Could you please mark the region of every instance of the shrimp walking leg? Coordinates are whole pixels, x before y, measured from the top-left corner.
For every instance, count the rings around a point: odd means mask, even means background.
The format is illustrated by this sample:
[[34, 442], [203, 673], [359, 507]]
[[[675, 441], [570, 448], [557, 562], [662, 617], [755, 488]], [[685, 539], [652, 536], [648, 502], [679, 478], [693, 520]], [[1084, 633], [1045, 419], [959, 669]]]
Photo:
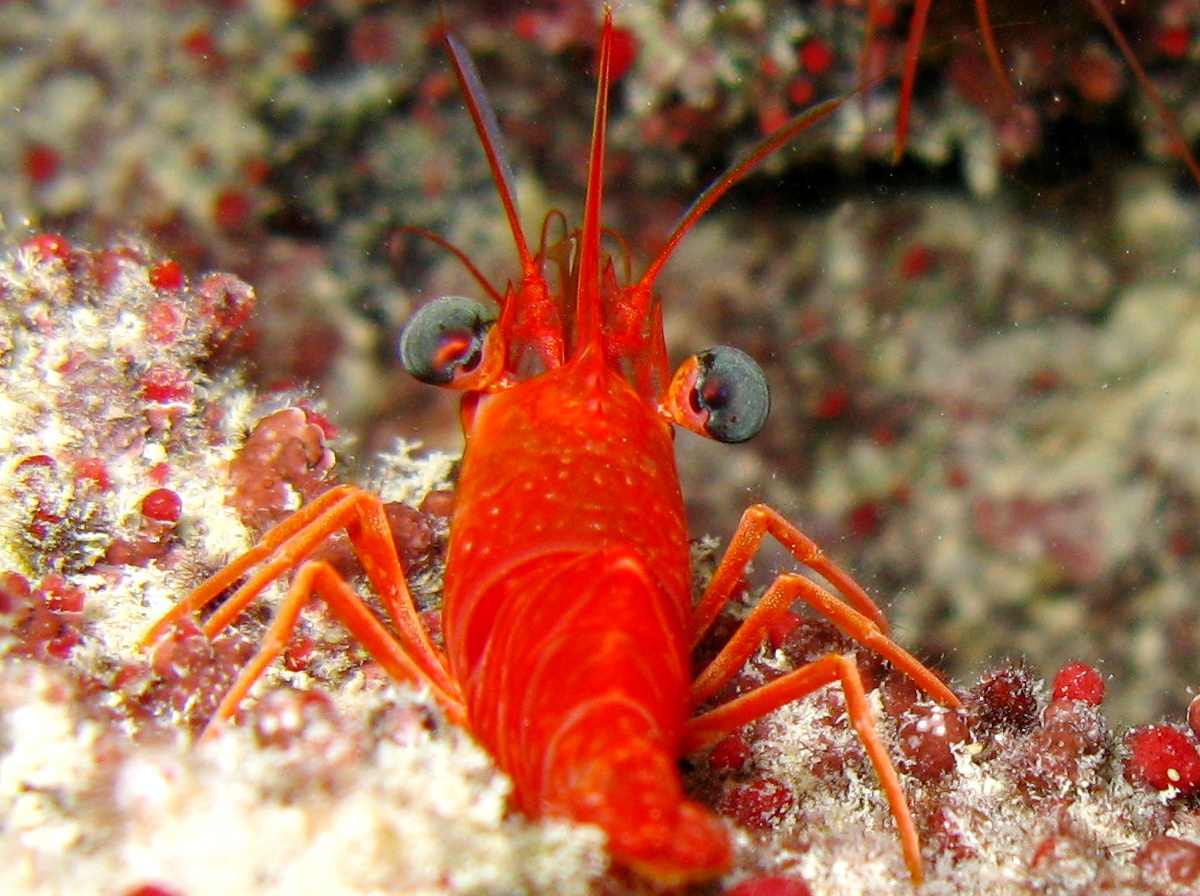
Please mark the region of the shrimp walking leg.
[[[148, 644], [156, 640], [176, 622], [208, 606], [254, 567], [263, 564], [204, 622], [204, 633], [211, 639], [229, 626], [269, 584], [297, 567], [335, 532], [344, 529], [369, 580], [380, 597], [397, 633], [391, 635], [327, 564], [309, 564], [313, 569], [295, 579], [270, 630], [277, 635], [290, 633], [304, 604], [315, 590], [383, 665], [398, 668], [407, 663], [431, 688], [452, 715], [462, 714], [457, 687], [447, 670], [445, 658], [429, 640], [408, 589], [381, 498], [352, 486], [340, 486], [327, 492], [266, 533], [257, 545], [207, 580], [157, 622], [143, 641]], [[280, 648], [266, 645], [243, 675], [242, 696]], [[394, 657], [404, 654], [403, 664]]]
[[311, 561], [301, 566], [267, 631], [257, 652], [246, 664], [218, 707], [204, 732], [205, 737], [221, 722], [231, 718], [254, 683], [290, 641], [301, 611], [313, 596], [318, 597], [345, 626], [365, 650], [396, 680], [428, 684], [439, 703], [457, 724], [465, 721], [465, 709], [456, 692], [448, 692], [430, 679], [335, 569], [324, 561]]
[[883, 613], [853, 578], [822, 553], [818, 545], [775, 510], [763, 504], [754, 504], [744, 512], [727, 549], [694, 613], [693, 647], [702, 637], [736, 589], [740, 578], [765, 535], [770, 534], [800, 563], [822, 576], [861, 614], [869, 619], [882, 634], [887, 635], [889, 628]]
[[867, 697], [855, 659], [851, 656], [831, 653], [685, 723], [683, 747], [685, 751], [696, 749], [781, 706], [810, 694], [831, 682], [840, 681], [846, 700], [849, 718], [866, 751], [887, 798], [899, 832], [906, 864], [915, 883], [920, 881], [922, 872], [919, 838], [899, 777], [875, 726]]
[[[803, 576], [789, 572], [778, 576], [723, 648], [693, 682], [688, 695], [693, 710], [712, 698], [759, 648], [768, 630], [799, 599], [852, 639], [891, 662], [931, 698], [949, 707], [962, 706], [957, 696], [923, 664], [888, 637], [878, 608], [850, 576], [822, 555], [815, 543], [771, 509], [757, 504], [747, 510], [696, 611], [696, 633], [703, 633], [729, 598], [752, 555], [767, 532], [775, 536], [797, 560], [836, 585], [841, 597]], [[865, 748], [886, 795], [901, 838], [905, 861], [915, 882], [921, 878], [921, 856], [915, 825], [896, 770], [876, 729], [855, 659], [851, 656], [831, 653], [684, 723], [683, 750], [695, 750], [756, 719], [838, 680], [846, 697], [850, 720]]]
[[767, 631], [796, 600], [801, 600], [855, 641], [889, 661], [914, 682], [924, 693], [945, 706], [958, 707], [961, 703], [956, 695], [922, 663], [881, 631], [875, 623], [811, 580], [795, 574], [782, 574], [773, 583], [719, 653], [697, 677], [690, 689], [691, 706], [697, 707], [712, 697], [745, 663], [761, 644]]

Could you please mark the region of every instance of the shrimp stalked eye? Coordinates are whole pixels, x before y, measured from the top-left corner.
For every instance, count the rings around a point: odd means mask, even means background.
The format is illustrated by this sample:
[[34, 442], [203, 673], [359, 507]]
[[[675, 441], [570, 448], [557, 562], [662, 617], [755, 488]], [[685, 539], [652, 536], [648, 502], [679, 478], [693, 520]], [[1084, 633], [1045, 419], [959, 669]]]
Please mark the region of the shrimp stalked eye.
[[454, 385], [459, 378], [476, 370], [483, 359], [486, 336], [496, 320], [496, 314], [491, 308], [473, 299], [447, 295], [420, 308], [411, 318], [399, 338], [399, 359], [409, 373], [421, 382], [441, 386]]
[[764, 425], [769, 412], [769, 391], [765, 377], [759, 365], [744, 352], [730, 346], [718, 346], [702, 351], [685, 361], [673, 378], [666, 400], [667, 415], [674, 422], [699, 434], [723, 443], [741, 443], [754, 437]]

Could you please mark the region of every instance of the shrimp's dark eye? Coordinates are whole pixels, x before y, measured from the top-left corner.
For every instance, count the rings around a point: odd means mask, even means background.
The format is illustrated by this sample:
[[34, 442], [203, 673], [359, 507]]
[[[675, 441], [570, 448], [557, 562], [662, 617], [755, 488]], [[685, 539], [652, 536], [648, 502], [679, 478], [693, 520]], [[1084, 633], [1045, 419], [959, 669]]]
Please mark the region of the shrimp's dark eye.
[[491, 308], [473, 299], [455, 296], [446, 296], [424, 305], [411, 317], [400, 336], [399, 353], [401, 363], [417, 380], [434, 385], [451, 385], [458, 378], [475, 370], [481, 362], [486, 335], [496, 319], [496, 314]]
[[756, 435], [765, 423], [769, 410], [769, 391], [765, 377], [759, 365], [744, 352], [728, 346], [718, 346], [699, 353], [695, 356], [697, 374], [689, 396], [692, 409], [705, 420], [704, 431], [709, 437], [724, 443], [738, 443], [746, 441]]

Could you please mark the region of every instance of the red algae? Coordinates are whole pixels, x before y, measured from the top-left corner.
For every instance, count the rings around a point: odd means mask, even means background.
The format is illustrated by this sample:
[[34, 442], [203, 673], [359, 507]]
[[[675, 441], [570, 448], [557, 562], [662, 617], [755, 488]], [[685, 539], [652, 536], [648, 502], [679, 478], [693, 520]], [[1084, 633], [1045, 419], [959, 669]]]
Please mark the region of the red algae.
[[998, 730], [1021, 734], [1030, 730], [1036, 722], [1038, 710], [1038, 700], [1036, 690], [1038, 683], [1035, 675], [1029, 669], [1019, 666], [1008, 666], [986, 673], [967, 695], [966, 701], [973, 728], [986, 736]]
[[1064, 699], [1078, 701], [1097, 706], [1103, 701], [1105, 686], [1103, 679], [1095, 668], [1087, 664], [1075, 662], [1063, 667], [1055, 677], [1052, 690], [1054, 700]]
[[1129, 756], [1126, 765], [1126, 775], [1132, 780], [1143, 783], [1159, 791], [1166, 791], [1186, 796], [1200, 790], [1200, 757], [1194, 740], [1175, 728], [1164, 725], [1153, 725], [1132, 732], [1128, 739]]

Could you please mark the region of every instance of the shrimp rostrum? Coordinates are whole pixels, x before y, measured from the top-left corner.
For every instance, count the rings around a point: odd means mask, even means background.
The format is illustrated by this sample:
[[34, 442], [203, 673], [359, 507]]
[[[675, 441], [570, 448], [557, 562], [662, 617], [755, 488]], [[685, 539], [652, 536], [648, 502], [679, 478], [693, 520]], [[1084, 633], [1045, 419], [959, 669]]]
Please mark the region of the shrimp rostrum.
[[[179, 617], [195, 612], [250, 575], [205, 623], [210, 636], [228, 626], [273, 580], [294, 569], [294, 579], [260, 647], [219, 707], [213, 722], [230, 718], [258, 676], [286, 645], [301, 609], [313, 595], [321, 599], [386, 670], [398, 678], [426, 685], [451, 719], [464, 725], [512, 779], [516, 804], [521, 811], [599, 825], [614, 862], [664, 886], [715, 877], [730, 868], [732, 847], [725, 825], [711, 810], [684, 796], [677, 760], [747, 723], [830, 683], [841, 683], [851, 718], [886, 794], [912, 878], [922, 873], [918, 837], [899, 778], [877, 731], [854, 657], [834, 652], [717, 707], [705, 708], [762, 643], [766, 632], [797, 600], [805, 603], [865, 648], [886, 658], [932, 699], [951, 707], [960, 701], [932, 672], [888, 637], [885, 618], [863, 589], [777, 512], [760, 504], [747, 509], [702, 598], [693, 606], [684, 505], [672, 446], [675, 425], [726, 442], [746, 441], [764, 424], [768, 405], [765, 377], [752, 359], [732, 347], [709, 348], [670, 372], [654, 282], [677, 244], [718, 198], [761, 160], [834, 110], [842, 99], [817, 106], [769, 137], [700, 195], [640, 278], [618, 283], [619, 265], [602, 249], [601, 194], [613, 31], [605, 16], [583, 226], [551, 244], [531, 248], [521, 229], [494, 117], [466, 52], [449, 37], [450, 56], [491, 167], [516, 247], [521, 275], [501, 293], [456, 249], [491, 301], [446, 297], [423, 306], [401, 337], [401, 360], [416, 378], [463, 391], [461, 414], [466, 441], [450, 530], [444, 581], [443, 651], [433, 645], [418, 619], [378, 496], [348, 485], [330, 490], [265, 535], [260, 544], [199, 587], [155, 627], [152, 638]], [[831, 589], [795, 572], [780, 575], [712, 662], [692, 679], [689, 654], [734, 593], [759, 543], [769, 533]], [[332, 567], [307, 555], [338, 530], [345, 530], [392, 623], [386, 627]]]

